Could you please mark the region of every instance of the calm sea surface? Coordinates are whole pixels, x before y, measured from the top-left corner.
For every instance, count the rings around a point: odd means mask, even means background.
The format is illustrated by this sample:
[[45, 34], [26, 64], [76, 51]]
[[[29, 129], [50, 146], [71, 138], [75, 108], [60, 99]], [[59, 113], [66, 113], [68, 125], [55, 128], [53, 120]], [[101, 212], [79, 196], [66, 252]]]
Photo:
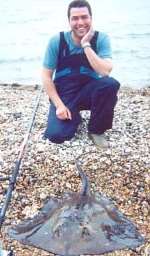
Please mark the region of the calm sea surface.
[[[51, 36], [59, 31], [69, 29], [66, 13], [68, 4], [71, 0], [28, 0], [24, 1], [16, 0], [7, 0], [1, 1], [0, 8], [0, 83], [12, 83], [16, 82], [25, 84], [30, 83], [30, 84], [41, 83], [41, 69], [44, 52], [50, 36]], [[128, 0], [124, 1], [118, 0], [89, 0], [93, 10], [93, 21], [95, 29], [106, 32], [110, 35], [112, 44], [114, 68], [112, 74], [116, 78], [124, 85], [127, 85], [138, 88], [150, 85], [150, 0]]]

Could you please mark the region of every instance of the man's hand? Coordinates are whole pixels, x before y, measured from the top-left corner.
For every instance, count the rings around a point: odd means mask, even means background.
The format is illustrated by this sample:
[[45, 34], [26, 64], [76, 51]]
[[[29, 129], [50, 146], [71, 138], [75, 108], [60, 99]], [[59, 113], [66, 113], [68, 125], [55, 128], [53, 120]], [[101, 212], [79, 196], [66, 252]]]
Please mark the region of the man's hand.
[[57, 107], [56, 111], [56, 115], [59, 119], [64, 120], [68, 119], [71, 120], [72, 119], [71, 112], [65, 105], [60, 105], [62, 106]]
[[90, 43], [91, 40], [94, 34], [94, 31], [92, 27], [91, 27], [89, 31], [88, 31], [86, 35], [85, 34], [81, 40], [81, 46], [83, 47], [85, 43]]

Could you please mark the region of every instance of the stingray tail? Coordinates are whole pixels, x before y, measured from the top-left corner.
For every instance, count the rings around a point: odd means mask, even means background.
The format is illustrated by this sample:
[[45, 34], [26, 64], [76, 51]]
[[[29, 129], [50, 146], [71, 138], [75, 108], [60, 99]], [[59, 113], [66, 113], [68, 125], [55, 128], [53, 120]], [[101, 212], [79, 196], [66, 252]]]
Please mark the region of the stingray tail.
[[81, 196], [85, 196], [89, 194], [89, 183], [88, 179], [86, 175], [83, 171], [80, 165], [79, 160], [75, 160], [75, 162], [77, 170], [78, 171], [81, 178], [82, 184]]

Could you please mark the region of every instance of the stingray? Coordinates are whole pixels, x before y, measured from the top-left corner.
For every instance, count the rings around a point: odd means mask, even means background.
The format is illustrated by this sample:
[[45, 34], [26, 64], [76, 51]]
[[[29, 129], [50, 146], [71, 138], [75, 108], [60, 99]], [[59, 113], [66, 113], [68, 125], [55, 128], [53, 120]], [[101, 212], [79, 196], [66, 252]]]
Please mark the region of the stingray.
[[19, 224], [9, 228], [7, 232], [11, 238], [19, 241], [24, 244], [36, 247], [55, 254], [68, 256], [86, 254], [99, 254], [99, 255], [116, 250], [128, 248], [133, 249], [143, 244], [144, 240], [133, 223], [129, 220], [116, 208], [111, 200], [104, 195], [98, 193], [92, 194], [90, 191], [88, 178], [82, 170], [79, 161], [76, 161], [77, 169], [81, 178], [82, 184], [81, 191], [77, 193], [77, 192], [64, 193], [60, 199], [51, 197], [46, 201], [44, 205], [34, 217], [26, 219]]

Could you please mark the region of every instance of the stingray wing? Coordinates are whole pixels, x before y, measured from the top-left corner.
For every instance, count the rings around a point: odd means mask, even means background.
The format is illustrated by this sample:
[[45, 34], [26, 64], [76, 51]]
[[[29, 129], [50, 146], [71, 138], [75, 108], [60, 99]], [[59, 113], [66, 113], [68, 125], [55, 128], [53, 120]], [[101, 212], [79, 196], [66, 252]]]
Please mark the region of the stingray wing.
[[[110, 200], [106, 197], [100, 195], [99, 198], [91, 197], [86, 198], [81, 207], [77, 207], [77, 202], [73, 199], [68, 200], [55, 203], [52, 204], [53, 199], [50, 199], [50, 204], [53, 208], [44, 206], [41, 211], [45, 208], [42, 221], [38, 221], [33, 218], [33, 221], [35, 225], [30, 228], [18, 232], [19, 225], [14, 228], [12, 227], [8, 232], [11, 237], [25, 244], [34, 246], [55, 254], [67, 255], [94, 254], [103, 254], [112, 251], [125, 248], [134, 248], [142, 244], [144, 241], [143, 237], [139, 234], [134, 224], [130, 221], [120, 212], [115, 208]], [[29, 222], [25, 224], [29, 226]]]

